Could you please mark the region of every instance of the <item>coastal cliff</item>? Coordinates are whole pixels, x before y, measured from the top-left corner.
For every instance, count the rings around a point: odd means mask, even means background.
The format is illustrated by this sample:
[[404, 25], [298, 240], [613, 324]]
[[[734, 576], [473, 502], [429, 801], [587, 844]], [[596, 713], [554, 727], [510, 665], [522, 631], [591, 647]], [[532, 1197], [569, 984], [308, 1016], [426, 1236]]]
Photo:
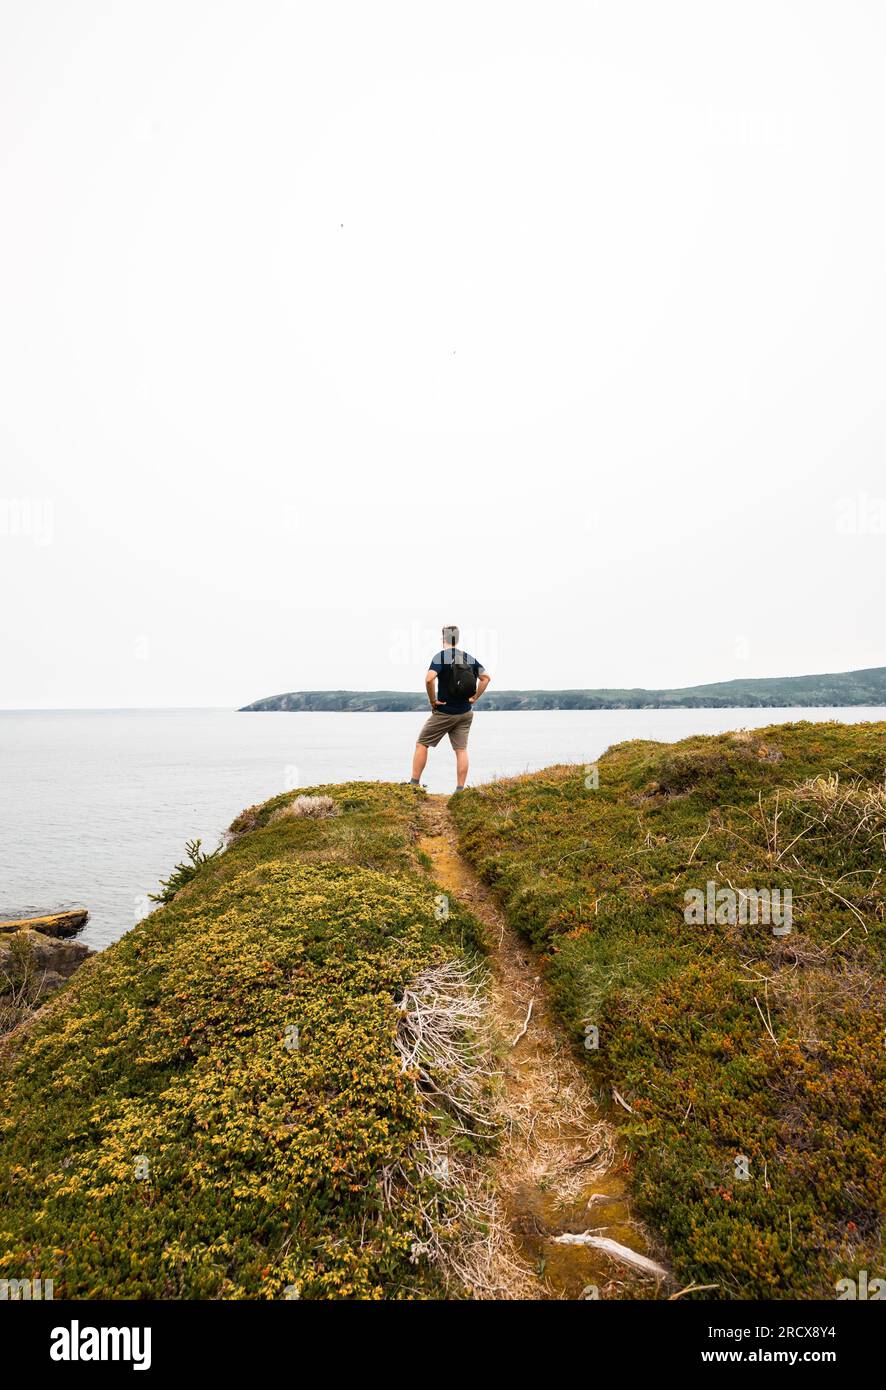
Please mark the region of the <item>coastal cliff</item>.
[[[27, 1270], [54, 1283], [57, 1298], [144, 1298], [419, 1297], [466, 1290], [440, 1253], [472, 1148], [484, 1145], [480, 1110], [420, 1047], [406, 1067], [413, 1012], [400, 1008], [407, 989], [415, 989], [432, 1023], [434, 968], [467, 972], [478, 950], [472, 918], [454, 902], [443, 916], [416, 848], [423, 792], [409, 787], [354, 784], [326, 789], [333, 813], [295, 814], [291, 794], [247, 811], [232, 825], [228, 850], [211, 860], [166, 904], [81, 968], [48, 1009], [0, 1045], [1, 1137], [5, 1160], [0, 1170], [0, 1279]], [[461, 1044], [455, 1023], [448, 1069]], [[440, 1094], [429, 1107], [429, 1084]]]
[[[594, 766], [563, 766], [474, 788], [445, 803], [407, 785], [356, 783], [290, 792], [240, 814], [224, 849], [168, 881], [166, 903], [60, 985], [52, 1004], [0, 1043], [1, 1277], [52, 1278], [59, 1298], [425, 1298], [581, 1296], [574, 1269], [557, 1268], [558, 1254], [597, 1245], [607, 1265], [583, 1280], [603, 1297], [623, 1297], [644, 1280], [642, 1297], [834, 1298], [842, 1284], [884, 1267], [882, 1223], [886, 1006], [886, 724], [797, 723], [663, 744], [637, 740], [614, 747]], [[495, 957], [513, 937], [511, 962]]]

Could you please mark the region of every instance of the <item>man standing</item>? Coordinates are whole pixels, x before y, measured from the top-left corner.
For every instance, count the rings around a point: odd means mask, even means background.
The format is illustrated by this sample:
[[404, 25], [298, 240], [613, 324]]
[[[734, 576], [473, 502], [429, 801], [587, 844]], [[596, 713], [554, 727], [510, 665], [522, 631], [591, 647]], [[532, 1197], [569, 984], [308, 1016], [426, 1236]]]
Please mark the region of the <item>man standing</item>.
[[467, 741], [473, 716], [473, 707], [489, 683], [490, 677], [474, 657], [458, 649], [459, 628], [451, 625], [443, 628], [443, 649], [432, 659], [426, 678], [426, 688], [432, 712], [421, 731], [415, 748], [411, 782], [417, 786], [427, 761], [429, 747], [436, 746], [447, 733], [456, 755], [457, 791], [464, 790], [468, 771]]

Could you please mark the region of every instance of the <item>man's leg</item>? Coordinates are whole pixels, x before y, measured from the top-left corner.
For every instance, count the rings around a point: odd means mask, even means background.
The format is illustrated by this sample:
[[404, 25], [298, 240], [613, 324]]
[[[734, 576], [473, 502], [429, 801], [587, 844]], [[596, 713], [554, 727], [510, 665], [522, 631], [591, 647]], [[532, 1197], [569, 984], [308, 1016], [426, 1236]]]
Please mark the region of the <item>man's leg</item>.
[[467, 747], [456, 749], [457, 789], [461, 789], [465, 786], [468, 774], [469, 764]]
[[415, 749], [412, 768], [412, 779], [414, 783], [420, 781], [421, 775], [425, 768], [428, 756], [428, 747], [417, 742]]
[[457, 783], [456, 791], [464, 788], [467, 778], [469, 765], [468, 760], [467, 744], [473, 717], [473, 711], [460, 717], [457, 723], [450, 731], [450, 740], [456, 755]]
[[436, 747], [447, 728], [448, 722], [445, 717], [435, 712], [430, 715], [421, 729], [416, 745], [413, 761], [412, 776], [412, 783], [418, 783], [427, 761], [429, 747]]

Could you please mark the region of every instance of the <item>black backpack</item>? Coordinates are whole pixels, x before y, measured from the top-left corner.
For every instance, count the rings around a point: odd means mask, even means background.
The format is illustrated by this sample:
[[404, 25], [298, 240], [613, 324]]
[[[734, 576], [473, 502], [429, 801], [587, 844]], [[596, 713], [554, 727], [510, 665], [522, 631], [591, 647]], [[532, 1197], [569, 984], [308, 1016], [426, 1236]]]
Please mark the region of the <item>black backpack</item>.
[[464, 652], [455, 651], [449, 668], [450, 676], [449, 681], [450, 691], [449, 698], [454, 701], [461, 701], [468, 700], [476, 694], [477, 686], [477, 678], [473, 666], [466, 664]]

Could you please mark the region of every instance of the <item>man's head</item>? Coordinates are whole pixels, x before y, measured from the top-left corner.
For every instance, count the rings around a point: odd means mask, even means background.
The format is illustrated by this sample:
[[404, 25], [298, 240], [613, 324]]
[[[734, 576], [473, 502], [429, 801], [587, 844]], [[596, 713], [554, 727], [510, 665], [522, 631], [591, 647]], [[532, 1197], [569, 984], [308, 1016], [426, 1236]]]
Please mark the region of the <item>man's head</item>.
[[459, 639], [459, 628], [454, 625], [445, 625], [442, 630], [442, 635], [444, 646], [456, 647]]

